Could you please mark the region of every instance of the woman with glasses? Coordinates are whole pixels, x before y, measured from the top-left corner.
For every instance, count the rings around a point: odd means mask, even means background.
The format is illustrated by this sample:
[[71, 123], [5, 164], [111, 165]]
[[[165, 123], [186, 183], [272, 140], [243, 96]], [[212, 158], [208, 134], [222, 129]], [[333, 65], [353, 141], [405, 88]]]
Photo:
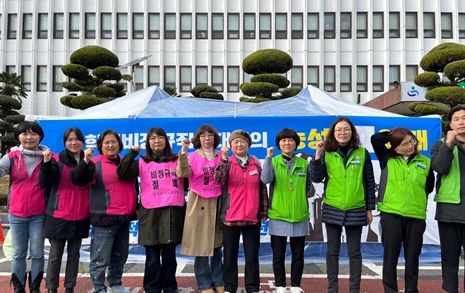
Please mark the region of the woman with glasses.
[[[384, 248], [383, 263], [383, 286], [385, 292], [398, 292], [397, 275], [396, 269], [401, 248], [403, 245], [405, 262], [405, 287], [404, 292], [418, 292], [418, 285], [419, 258], [423, 242], [423, 236], [426, 226], [426, 214], [427, 196], [434, 188], [434, 174], [430, 164], [430, 159], [419, 153], [417, 148], [418, 142], [411, 131], [405, 128], [399, 127], [391, 130], [377, 133], [372, 136], [371, 140], [375, 153], [378, 158], [381, 170], [381, 174], [378, 193], [378, 209], [381, 213], [381, 240]], [[388, 142], [390, 147], [385, 146]]]
[[347, 118], [342, 117], [335, 120], [329, 130], [324, 141], [316, 143], [316, 152], [315, 159], [311, 161], [311, 177], [314, 182], [324, 182], [325, 190], [322, 212], [322, 222], [325, 223], [327, 238], [327, 252], [326, 257], [328, 285], [328, 293], [338, 292], [339, 253], [341, 242], [342, 227], [344, 227], [346, 236], [350, 270], [349, 287], [351, 293], [358, 293], [360, 289], [361, 273], [362, 267], [361, 240], [362, 228], [372, 222], [372, 211], [375, 207], [375, 185], [372, 165], [369, 152], [361, 146], [357, 131], [353, 123]]

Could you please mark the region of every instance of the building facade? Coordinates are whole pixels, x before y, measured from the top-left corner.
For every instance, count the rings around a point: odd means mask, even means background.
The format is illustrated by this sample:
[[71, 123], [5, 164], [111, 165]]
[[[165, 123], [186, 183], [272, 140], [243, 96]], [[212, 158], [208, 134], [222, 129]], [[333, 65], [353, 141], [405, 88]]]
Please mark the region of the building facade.
[[393, 87], [393, 82], [411, 81], [421, 70], [419, 63], [424, 54], [437, 45], [444, 42], [465, 43], [465, 1], [461, 0], [346, 0], [132, 0], [0, 0], [0, 70], [19, 73], [28, 89], [28, 97], [23, 104], [22, 113], [37, 115], [70, 115], [77, 112], [60, 104], [60, 98], [68, 93], [60, 85], [64, 78], [60, 66], [69, 63], [69, 57], [75, 50], [88, 45], [98, 45], [113, 51], [123, 65], [139, 58], [149, 57], [141, 62], [120, 70], [134, 75], [134, 83], [127, 83], [127, 90], [132, 91], [152, 85], [175, 87], [180, 95], [189, 95], [190, 88], [205, 83], [214, 86], [227, 100], [238, 101], [241, 95], [239, 85], [252, 77], [241, 70], [242, 59], [258, 49], [275, 48], [287, 52], [294, 59], [294, 67], [286, 74], [292, 86], [302, 87], [311, 84], [351, 101], [363, 104]]

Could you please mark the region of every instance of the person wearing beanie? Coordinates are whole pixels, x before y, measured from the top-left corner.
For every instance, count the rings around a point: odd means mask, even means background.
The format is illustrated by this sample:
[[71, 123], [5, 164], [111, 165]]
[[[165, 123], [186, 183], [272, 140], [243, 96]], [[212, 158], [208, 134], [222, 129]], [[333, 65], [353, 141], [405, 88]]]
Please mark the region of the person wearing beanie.
[[222, 205], [220, 217], [222, 221], [224, 254], [224, 266], [223, 275], [225, 292], [236, 292], [238, 287], [238, 253], [241, 232], [245, 256], [245, 288], [247, 293], [258, 292], [260, 287], [259, 263], [258, 258], [259, 254], [261, 222], [266, 221], [268, 209], [268, 197], [266, 185], [260, 180], [261, 168], [259, 161], [255, 158], [248, 155], [248, 151], [251, 146], [251, 137], [245, 130], [235, 130], [230, 134], [229, 141], [233, 155], [228, 158], [229, 146], [223, 146], [221, 150], [221, 159], [215, 171], [215, 180], [223, 184], [222, 195]]

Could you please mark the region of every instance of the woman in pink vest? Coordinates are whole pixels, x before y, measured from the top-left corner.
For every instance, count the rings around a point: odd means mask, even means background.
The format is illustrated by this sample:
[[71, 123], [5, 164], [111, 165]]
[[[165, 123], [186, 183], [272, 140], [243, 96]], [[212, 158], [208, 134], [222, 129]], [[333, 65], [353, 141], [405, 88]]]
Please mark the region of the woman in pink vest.
[[133, 146], [118, 168], [118, 177], [123, 178], [134, 178], [140, 175], [140, 185], [141, 189], [139, 211], [139, 233], [138, 244], [145, 246], [146, 258], [143, 286], [146, 293], [174, 293], [178, 292], [176, 277], [176, 245], [181, 244], [185, 212], [185, 202], [184, 177], [188, 176], [184, 174], [179, 175], [176, 171], [178, 164], [187, 165], [187, 156], [182, 159], [173, 153], [166, 132], [160, 128], [152, 128], [148, 130], [146, 144], [146, 155], [135, 161], [141, 149], [139, 146]]
[[233, 155], [228, 158], [229, 147], [222, 146], [222, 157], [215, 173], [215, 180], [223, 184], [221, 219], [223, 223], [224, 269], [223, 277], [225, 284], [225, 292], [236, 292], [238, 287], [238, 254], [240, 237], [242, 233], [243, 244], [245, 255], [245, 288], [247, 293], [258, 292], [260, 287], [259, 264], [258, 258], [259, 254], [261, 222], [267, 221], [268, 195], [266, 185], [260, 180], [261, 168], [258, 159], [247, 154], [252, 142], [250, 135], [245, 130], [236, 130], [231, 133], [229, 140]]
[[199, 127], [191, 141], [187, 139], [183, 140], [180, 157], [186, 156], [187, 148], [191, 142], [196, 150], [189, 153], [189, 165], [180, 165], [183, 173], [188, 171], [190, 189], [187, 206], [186, 216], [182, 241], [181, 254], [195, 256], [194, 269], [196, 279], [197, 291], [205, 293], [224, 293], [222, 254], [222, 247], [223, 239], [219, 215], [221, 204], [221, 184], [216, 182], [214, 178], [214, 170], [221, 158], [221, 152], [216, 149], [221, 141], [216, 128], [206, 124]]
[[89, 186], [78, 186], [71, 183], [70, 178], [70, 173], [84, 157], [83, 147], [85, 138], [79, 128], [71, 127], [64, 132], [63, 141], [66, 148], [57, 155], [51, 155], [50, 149], [43, 152], [44, 159], [41, 166], [39, 179], [41, 187], [51, 189], [46, 211], [45, 232], [45, 237], [49, 239], [51, 245], [50, 247], [47, 270], [46, 287], [49, 293], [56, 293], [59, 286], [61, 265], [65, 246], [67, 244], [67, 260], [64, 285], [67, 293], [73, 293], [76, 282], [79, 267], [80, 251], [82, 239], [88, 237], [90, 224], [89, 195]]
[[31, 259], [31, 270], [29, 274], [29, 287], [31, 293], [40, 293], [40, 285], [43, 278], [44, 260], [44, 231], [46, 200], [46, 190], [39, 185], [39, 179], [40, 165], [43, 159], [42, 153], [48, 148], [40, 144], [45, 135], [41, 127], [35, 122], [26, 121], [19, 123], [14, 133], [21, 146], [5, 155], [0, 161], [0, 178], [8, 174], [10, 175], [10, 183], [8, 197], [8, 214], [13, 252], [11, 285], [13, 284], [15, 293], [25, 293], [27, 263], [26, 259], [28, 252]]

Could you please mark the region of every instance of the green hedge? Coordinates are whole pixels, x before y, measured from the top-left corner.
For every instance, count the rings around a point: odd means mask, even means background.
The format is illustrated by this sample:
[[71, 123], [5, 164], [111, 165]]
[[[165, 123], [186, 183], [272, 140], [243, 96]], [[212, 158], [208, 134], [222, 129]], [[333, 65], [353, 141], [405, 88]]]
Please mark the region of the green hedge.
[[254, 76], [249, 80], [252, 82], [266, 82], [271, 83], [276, 85], [280, 88], [285, 88], [289, 86], [290, 82], [286, 77], [278, 74], [259, 74]]
[[87, 68], [92, 69], [102, 66], [109, 66], [114, 68], [118, 66], [119, 62], [117, 55], [105, 48], [98, 46], [86, 46], [75, 51], [71, 54], [70, 58], [71, 64], [79, 64]]
[[285, 73], [291, 69], [293, 65], [293, 60], [290, 55], [283, 51], [276, 49], [265, 49], [256, 51], [248, 56], [243, 60], [242, 67], [245, 72], [253, 75], [269, 73]]
[[421, 68], [425, 71], [439, 72], [443, 72], [445, 66], [451, 62], [465, 59], [465, 46], [457, 43], [446, 42], [439, 45], [431, 49], [428, 53], [424, 55], [420, 62]]

